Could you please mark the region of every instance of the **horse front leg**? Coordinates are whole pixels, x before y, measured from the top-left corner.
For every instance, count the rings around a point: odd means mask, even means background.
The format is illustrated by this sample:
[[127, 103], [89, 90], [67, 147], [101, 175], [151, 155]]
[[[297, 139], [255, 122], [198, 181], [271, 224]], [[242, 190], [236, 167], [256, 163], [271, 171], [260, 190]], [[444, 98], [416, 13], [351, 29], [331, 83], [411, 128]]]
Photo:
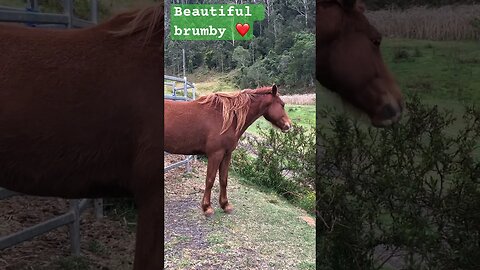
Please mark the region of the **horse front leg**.
[[227, 186], [228, 172], [231, 160], [232, 152], [228, 152], [224, 157], [220, 165], [219, 173], [220, 191], [219, 199], [219, 203], [223, 210], [227, 213], [231, 213], [233, 210], [233, 206], [228, 202], [227, 191]]
[[164, 259], [163, 255], [164, 249], [164, 243], [163, 230], [164, 224], [163, 215], [164, 217], [163, 208], [164, 203], [163, 196], [163, 189], [153, 196], [155, 197], [137, 199], [138, 209], [137, 229], [136, 238], [135, 258], [134, 265], [134, 270], [155, 270], [164, 268]]
[[[151, 270], [164, 269], [164, 238], [163, 234], [164, 222], [164, 183], [163, 179], [164, 175], [163, 168], [161, 161], [164, 154], [163, 149], [163, 140], [157, 140], [157, 138], [162, 138], [163, 129], [155, 133], [151, 133], [154, 139], [144, 139], [148, 143], [139, 145], [138, 150], [138, 154], [133, 166], [133, 176], [128, 184], [132, 191], [138, 211], [136, 241], [134, 267], [134, 270]], [[159, 125], [155, 124], [150, 125], [155, 127]]]
[[209, 155], [208, 156], [207, 174], [206, 179], [204, 195], [201, 204], [201, 206], [205, 216], [211, 216], [215, 213], [211, 205], [211, 193], [217, 172], [219, 169], [220, 162], [222, 161], [224, 155], [224, 151], [220, 151]]

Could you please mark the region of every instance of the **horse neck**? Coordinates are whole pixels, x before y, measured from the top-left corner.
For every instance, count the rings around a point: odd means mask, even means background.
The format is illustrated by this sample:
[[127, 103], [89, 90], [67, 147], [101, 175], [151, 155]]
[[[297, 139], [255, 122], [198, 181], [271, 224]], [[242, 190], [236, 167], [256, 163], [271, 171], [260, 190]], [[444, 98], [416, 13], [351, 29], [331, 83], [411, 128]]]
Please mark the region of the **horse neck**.
[[245, 124], [237, 135], [238, 139], [239, 139], [250, 125], [251, 125], [259, 118], [264, 114], [267, 107], [267, 103], [262, 101], [261, 97], [257, 99], [254, 99], [250, 105], [249, 108], [246, 118]]
[[[158, 47], [160, 46], [163, 47], [164, 35], [164, 26], [163, 18], [159, 19], [153, 27], [152, 25], [152, 29], [147, 29], [151, 26], [139, 26], [138, 25], [139, 29], [132, 30], [129, 25], [132, 21], [135, 13], [124, 13], [116, 16], [110, 20], [96, 26], [95, 29], [101, 30], [106, 32], [113, 36], [117, 36], [118, 39], [130, 39], [135, 42], [141, 41], [142, 46], [148, 45], [152, 45]], [[145, 20], [153, 20], [150, 15], [145, 18]], [[130, 29], [132, 33], [128, 33]]]

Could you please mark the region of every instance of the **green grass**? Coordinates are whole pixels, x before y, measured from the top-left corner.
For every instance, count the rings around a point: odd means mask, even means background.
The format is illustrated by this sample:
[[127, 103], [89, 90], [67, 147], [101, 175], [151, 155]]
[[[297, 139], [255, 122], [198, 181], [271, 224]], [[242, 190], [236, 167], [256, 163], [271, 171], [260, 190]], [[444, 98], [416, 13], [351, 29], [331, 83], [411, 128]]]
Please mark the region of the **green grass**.
[[[446, 131], [454, 136], [463, 125], [461, 118], [465, 105], [480, 104], [480, 44], [476, 42], [466, 42], [452, 41], [446, 42], [417, 40], [391, 39], [385, 41], [382, 47], [383, 58], [395, 76], [403, 92], [407, 96], [414, 94], [419, 95], [425, 104], [437, 106], [441, 109], [451, 111], [458, 120]], [[403, 53], [404, 57], [397, 57]]]
[[[480, 101], [480, 52], [480, 44], [477, 42], [444, 42], [409, 40], [386, 40], [382, 48], [384, 59], [394, 74], [405, 93], [417, 93], [428, 99], [434, 99], [447, 101], [476, 102]], [[407, 53], [405, 57], [401, 58], [396, 57], [401, 52]]]
[[[480, 103], [480, 45], [475, 42], [442, 42], [411, 40], [386, 40], [382, 48], [384, 59], [397, 79], [405, 95], [416, 94], [420, 95], [424, 99], [426, 103], [436, 104], [442, 107], [457, 110], [465, 104]], [[404, 57], [397, 57], [402, 54]]]
[[[304, 266], [314, 264], [315, 236], [315, 229], [307, 225], [304, 221], [300, 220], [302, 212], [274, 193], [264, 193], [248, 186], [241, 186], [241, 188], [230, 193], [230, 196], [233, 204], [242, 207], [236, 211], [235, 215], [226, 217], [246, 221], [244, 222], [230, 222], [223, 220], [225, 216], [222, 217], [224, 224], [228, 224], [230, 230], [235, 232], [239, 235], [243, 235], [255, 243], [261, 255], [266, 256], [277, 253], [283, 253], [285, 259], [290, 258], [298, 258], [299, 262], [295, 263], [295, 269], [313, 269]], [[285, 261], [273, 258], [272, 257], [270, 262], [283, 269]], [[240, 177], [234, 175], [235, 179]], [[230, 243], [227, 239], [226, 243]]]
[[25, 8], [26, 6], [26, 1], [24, 0], [0, 0], [0, 6], [4, 6], [18, 8]]
[[[191, 269], [195, 266], [204, 267], [221, 265], [223, 269], [257, 269], [258, 263], [268, 265], [267, 269], [315, 269], [315, 228], [308, 225], [301, 217], [310, 216], [304, 211], [294, 206], [273, 192], [260, 191], [257, 187], [248, 185], [237, 174], [232, 173], [229, 178], [229, 199], [235, 209], [233, 213], [228, 215], [222, 212], [220, 208], [215, 205], [215, 214], [211, 218], [205, 219], [197, 209], [191, 211], [188, 216], [178, 218], [198, 219], [198, 226], [209, 228], [205, 236], [208, 245], [200, 250], [188, 248], [188, 239], [179, 235], [166, 244], [166, 248], [176, 250], [177, 244], [182, 246], [181, 253], [176, 253], [166, 258], [172, 269]], [[214, 185], [215, 195], [218, 187]]]

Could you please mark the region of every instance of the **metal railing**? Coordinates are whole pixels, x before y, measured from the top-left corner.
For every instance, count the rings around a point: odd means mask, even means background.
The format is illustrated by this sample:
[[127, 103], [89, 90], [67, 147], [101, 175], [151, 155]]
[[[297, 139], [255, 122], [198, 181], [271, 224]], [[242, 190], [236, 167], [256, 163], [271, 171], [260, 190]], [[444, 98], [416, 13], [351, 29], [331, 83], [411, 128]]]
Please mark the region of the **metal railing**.
[[95, 25], [98, 21], [98, 0], [90, 0], [90, 21], [78, 18], [74, 15], [73, 0], [63, 0], [63, 14], [49, 13], [39, 13], [38, 0], [28, 0], [28, 6], [24, 9], [0, 6], [0, 21], [5, 22], [11, 22], [31, 24], [48, 25], [59, 25], [68, 28], [82, 28]]
[[[186, 77], [181, 78], [172, 76], [164, 75], [164, 83], [165, 87], [171, 87], [171, 92], [166, 89], [166, 92], [170, 92], [168, 94], [164, 94], [164, 98], [169, 100], [180, 101], [178, 102], [185, 101], [194, 100], [196, 96], [196, 89], [195, 84], [188, 81]], [[185, 166], [187, 172], [191, 172], [191, 164], [197, 157], [193, 155], [188, 155], [182, 160], [173, 164], [164, 167], [165, 172], [179, 167], [181, 166]], [[165, 152], [165, 155], [170, 155], [169, 153]]]
[[[27, 228], [21, 231], [5, 236], [0, 236], [0, 250], [8, 248], [46, 233], [64, 225], [68, 225], [70, 230], [70, 237], [72, 254], [76, 255], [80, 255], [80, 232], [79, 228], [80, 224], [80, 216], [86, 209], [90, 203], [93, 203], [95, 210], [95, 216], [99, 218], [103, 217], [103, 201], [100, 199], [83, 199], [70, 200], [70, 209], [66, 213], [47, 220]], [[15, 196], [19, 196], [24, 195], [0, 187], [0, 200], [6, 199]]]

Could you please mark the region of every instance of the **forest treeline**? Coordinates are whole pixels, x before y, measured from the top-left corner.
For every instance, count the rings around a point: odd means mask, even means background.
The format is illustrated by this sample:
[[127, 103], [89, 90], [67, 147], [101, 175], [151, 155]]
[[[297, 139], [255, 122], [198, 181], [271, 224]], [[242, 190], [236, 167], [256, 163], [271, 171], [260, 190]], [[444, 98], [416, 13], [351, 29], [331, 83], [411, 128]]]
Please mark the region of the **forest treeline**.
[[[314, 92], [315, 21], [315, 1], [307, 0], [262, 0], [238, 1], [222, 1], [222, 3], [247, 4], [256, 4], [263, 3], [265, 7], [265, 21], [254, 23], [254, 39], [250, 41], [174, 41], [170, 40], [168, 25], [169, 16], [168, 12], [170, 3], [166, 3], [166, 12], [165, 70], [166, 74], [175, 75], [182, 74], [182, 49], [186, 50], [186, 64], [187, 74], [197, 69], [204, 69], [229, 74], [228, 78], [239, 88], [250, 88], [275, 83], [286, 87], [281, 87], [290, 93]], [[177, 4], [194, 3], [218, 3], [218, 0], [197, 1], [193, 0], [187, 1], [172, 1]]]

